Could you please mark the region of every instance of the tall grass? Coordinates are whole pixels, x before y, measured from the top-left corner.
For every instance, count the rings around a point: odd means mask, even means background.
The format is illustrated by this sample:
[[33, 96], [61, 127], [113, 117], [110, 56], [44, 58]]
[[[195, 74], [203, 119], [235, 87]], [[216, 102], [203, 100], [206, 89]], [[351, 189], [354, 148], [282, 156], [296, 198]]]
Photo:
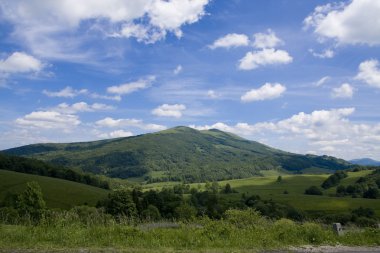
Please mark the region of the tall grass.
[[120, 218], [115, 219], [100, 212], [82, 212], [75, 211], [54, 213], [47, 216], [37, 225], [26, 224], [10, 225], [0, 224], [0, 249], [27, 249], [42, 250], [65, 249], [69, 250], [84, 248], [94, 249], [99, 248], [110, 248], [124, 250], [139, 249], [145, 251], [188, 250], [215, 250], [219, 252], [238, 250], [284, 249], [291, 246], [310, 245], [380, 245], [380, 229], [373, 229], [355, 230], [348, 232], [343, 236], [337, 236], [331, 229], [316, 223], [298, 223], [285, 219], [274, 221], [266, 219], [253, 210], [240, 211], [236, 210], [229, 210], [223, 220], [212, 220], [205, 218], [183, 223], [179, 222], [175, 229], [168, 226], [153, 226], [149, 229], [140, 229], [141, 221]]

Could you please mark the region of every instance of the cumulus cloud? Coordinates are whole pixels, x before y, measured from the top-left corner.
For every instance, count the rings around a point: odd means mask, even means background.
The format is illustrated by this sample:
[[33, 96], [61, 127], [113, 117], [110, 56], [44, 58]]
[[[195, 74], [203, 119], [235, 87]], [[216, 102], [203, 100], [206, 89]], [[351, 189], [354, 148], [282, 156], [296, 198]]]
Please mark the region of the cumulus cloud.
[[99, 139], [100, 138], [104, 138], [106, 139], [110, 138], [114, 138], [129, 137], [135, 135], [130, 131], [120, 130], [116, 130], [109, 133], [104, 133], [98, 134]]
[[362, 62], [359, 66], [359, 72], [356, 77], [356, 79], [360, 80], [373, 87], [380, 88], [380, 75], [379, 62], [376, 60], [369, 60]]
[[15, 123], [19, 126], [36, 128], [47, 129], [62, 129], [66, 131], [70, 131], [72, 130], [81, 123], [78, 116], [71, 114], [63, 113], [56, 111], [35, 111], [20, 118], [16, 119]]
[[96, 122], [96, 125], [102, 127], [116, 128], [123, 127], [133, 127], [145, 130], [152, 131], [156, 131], [165, 130], [166, 126], [155, 124], [149, 124], [145, 123], [141, 120], [137, 119], [114, 119], [110, 117], [107, 117], [103, 119]]
[[265, 143], [276, 147], [295, 152], [302, 152], [309, 150], [317, 151], [320, 154], [329, 154], [349, 159], [362, 156], [370, 156], [377, 157], [380, 150], [380, 124], [376, 123], [372, 124], [368, 124], [351, 122], [348, 118], [355, 112], [355, 108], [339, 108], [341, 109], [321, 110], [317, 110], [310, 113], [301, 112], [285, 119], [271, 122], [266, 121], [253, 124], [241, 122], [234, 125], [230, 125], [220, 122], [210, 125], [198, 126], [192, 125], [191, 127], [201, 130], [215, 128], [244, 136], [248, 138], [258, 140], [258, 138], [269, 140]]
[[186, 106], [182, 104], [171, 104], [173, 105], [168, 104], [164, 104], [152, 110], [152, 114], [161, 117], [171, 117], [178, 118], [182, 117], [184, 109], [185, 110], [186, 110]]
[[352, 98], [354, 93], [354, 89], [353, 88], [350, 84], [346, 83], [345, 83], [340, 86], [341, 87], [333, 88], [332, 93], [332, 97], [337, 98]]
[[270, 49], [264, 49], [260, 51], [258, 51], [248, 52], [239, 62], [239, 69], [244, 70], [250, 70], [255, 69], [261, 66], [272, 65], [287, 64], [292, 62], [293, 58], [289, 55], [287, 51], [282, 50]]
[[[68, 57], [75, 58], [80, 51], [79, 49], [83, 43], [79, 37], [92, 32], [94, 27], [98, 27], [97, 32], [101, 31], [107, 36], [134, 37], [139, 41], [153, 43], [165, 37], [167, 33], [173, 33], [178, 37], [182, 36], [181, 26], [199, 21], [205, 14], [205, 8], [210, 0], [113, 0], [105, 1], [101, 0], [83, 1], [70, 0], [52, 1], [28, 0], [14, 0], [10, 1], [0, 0], [1, 17], [14, 25], [13, 35], [21, 43], [26, 45], [36, 54], [44, 57], [68, 59]], [[81, 29], [85, 29], [86, 33], [80, 33]], [[77, 36], [63, 36], [75, 34]]]
[[243, 95], [241, 97], [241, 101], [246, 102], [258, 101], [274, 99], [279, 97], [286, 91], [286, 87], [283, 85], [279, 83], [275, 83], [273, 84], [269, 83], [265, 83], [264, 85], [257, 89], [253, 89], [247, 92]]
[[221, 48], [227, 48], [244, 46], [248, 46], [249, 44], [249, 39], [247, 35], [243, 34], [231, 33], [232, 34], [228, 34], [216, 40], [213, 44], [208, 47], [212, 49]]
[[107, 88], [107, 92], [110, 93], [119, 95], [123, 95], [128, 94], [134, 92], [138, 90], [145, 89], [151, 86], [155, 79], [155, 76], [149, 76], [149, 77], [137, 80], [137, 81], [132, 82], [123, 84], [116, 86], [112, 86]]
[[52, 97], [73, 98], [82, 94], [87, 94], [88, 92], [88, 90], [86, 89], [76, 90], [69, 86], [68, 86], [63, 89], [59, 91], [53, 91], [43, 90], [43, 92], [41, 92], [47, 96]]
[[333, 50], [329, 49], [327, 49], [320, 53], [315, 52], [313, 49], [310, 49], [309, 52], [315, 57], [323, 59], [328, 58], [333, 58], [335, 56], [335, 52]]
[[34, 57], [30, 55], [26, 54], [22, 52], [14, 52], [9, 56], [5, 59], [0, 60], [0, 72], [11, 74], [20, 73], [40, 72], [44, 67], [44, 65], [41, 61]]
[[254, 47], [263, 49], [266, 48], [274, 48], [278, 46], [279, 45], [283, 44], [282, 40], [278, 38], [274, 32], [270, 29], [269, 30], [268, 28], [267, 33], [257, 33], [253, 35], [254, 39], [253, 44]]
[[304, 20], [305, 27], [314, 29], [314, 33], [323, 39], [328, 38], [336, 40], [340, 44], [361, 44], [376, 45], [380, 44], [380, 1], [368, 0], [351, 0], [353, 1], [343, 2], [336, 4], [330, 4], [316, 7], [313, 13]]

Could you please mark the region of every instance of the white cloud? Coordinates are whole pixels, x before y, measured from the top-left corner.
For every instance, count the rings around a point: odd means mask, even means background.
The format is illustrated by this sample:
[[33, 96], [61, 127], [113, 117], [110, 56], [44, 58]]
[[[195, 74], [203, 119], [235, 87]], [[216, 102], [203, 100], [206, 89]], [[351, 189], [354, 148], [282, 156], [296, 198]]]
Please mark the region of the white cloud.
[[196, 23], [205, 13], [204, 7], [209, 3], [209, 0], [171, 0], [169, 1], [157, 0], [153, 2], [148, 11], [151, 25], [160, 29], [164, 31], [168, 30], [174, 32], [176, 36], [181, 37], [182, 33], [180, 29], [181, 25]]
[[264, 49], [260, 51], [257, 51], [249, 52], [240, 60], [239, 69], [244, 70], [250, 70], [255, 69], [261, 66], [271, 65], [286, 64], [290, 63], [294, 60], [293, 59], [287, 52], [283, 50], [268, 49]]
[[183, 68], [182, 65], [178, 65], [173, 71], [173, 74], [176, 75], [177, 75], [182, 72]]
[[232, 34], [228, 34], [216, 40], [213, 44], [208, 47], [212, 49], [221, 48], [227, 48], [244, 46], [248, 46], [249, 44], [249, 38], [245, 34], [241, 34], [231, 33]]
[[314, 33], [322, 38], [328, 38], [336, 40], [340, 44], [361, 44], [376, 45], [380, 44], [380, 1], [374, 0], [353, 0], [346, 2], [342, 2], [338, 4], [329, 4], [316, 7], [313, 13], [304, 20], [305, 28], [314, 28]]
[[97, 125], [101, 127], [108, 127], [112, 128], [121, 127], [133, 127], [145, 130], [152, 131], [156, 131], [165, 130], [166, 126], [155, 124], [147, 124], [142, 121], [143, 120], [133, 119], [115, 119], [108, 117], [105, 118], [96, 122], [96, 126]]
[[89, 93], [89, 97], [96, 99], [101, 99], [110, 100], [117, 101], [121, 101], [121, 99], [122, 99], [120, 95], [110, 96], [105, 95], [101, 95], [97, 93]]
[[41, 92], [47, 96], [52, 97], [54, 97], [73, 98], [79, 95], [88, 93], [88, 90], [86, 89], [76, 90], [69, 86], [68, 86], [63, 89], [59, 91], [53, 91], [43, 90], [43, 92]]
[[212, 99], [215, 99], [219, 97], [219, 95], [213, 90], [208, 90], [207, 92], [207, 96]]
[[328, 76], [325, 76], [323, 77], [315, 83], [315, 86], [319, 87], [323, 85], [329, 80], [332, 79]]
[[359, 123], [351, 122], [348, 117], [355, 113], [355, 108], [339, 108], [341, 109], [321, 110], [317, 110], [310, 113], [301, 112], [288, 118], [277, 121], [269, 122], [260, 122], [253, 124], [243, 123], [241, 122], [231, 126], [221, 122], [212, 125], [198, 126], [190, 126], [200, 130], [215, 128], [225, 131], [234, 133], [254, 140], [263, 139], [267, 140], [266, 144], [288, 151], [299, 152], [313, 150], [320, 154], [328, 154], [349, 159], [357, 157], [379, 157], [380, 147], [380, 123]]
[[315, 57], [323, 59], [328, 58], [333, 58], [335, 56], [335, 52], [333, 50], [329, 49], [327, 49], [320, 53], [315, 52], [313, 49], [310, 49], [309, 52]]
[[85, 102], [79, 102], [71, 105], [64, 103], [59, 104], [55, 109], [54, 107], [54, 111], [57, 111], [66, 113], [70, 113], [74, 114], [78, 112], [90, 112], [101, 111], [110, 110], [114, 109], [114, 107], [109, 105], [102, 104], [100, 103], [88, 104]]
[[337, 98], [352, 98], [354, 93], [354, 89], [353, 88], [350, 84], [346, 83], [345, 83], [340, 86], [341, 87], [333, 88], [332, 93], [332, 97]]
[[15, 52], [6, 58], [7, 59], [0, 60], [0, 72], [11, 74], [18, 73], [22, 73], [39, 72], [44, 68], [44, 64], [39, 60], [32, 56], [24, 53], [22, 52]]
[[62, 113], [55, 111], [36, 111], [28, 114], [21, 118], [16, 119], [15, 123], [19, 126], [28, 127], [40, 128], [45, 129], [62, 129], [66, 131], [70, 131], [72, 130], [81, 123], [78, 116], [70, 114]]
[[141, 89], [145, 89], [151, 86], [155, 79], [155, 76], [149, 76], [149, 77], [142, 79], [136, 80], [138, 81], [123, 84], [116, 86], [112, 86], [107, 88], [107, 92], [110, 93], [119, 95], [123, 95], [131, 93]]
[[380, 75], [379, 62], [376, 60], [370, 60], [362, 62], [359, 66], [359, 72], [356, 77], [356, 79], [360, 80], [371, 86], [378, 88], [380, 88]]
[[[110, 0], [106, 1], [102, 0], [81, 1], [71, 0], [50, 1], [30, 0], [0, 0], [1, 17], [11, 23], [14, 27], [13, 36], [18, 39], [19, 43], [30, 47], [34, 54], [49, 58], [55, 58], [73, 60], [86, 56], [81, 47], [90, 33], [97, 27], [96, 32], [102, 32], [106, 35], [124, 37], [136, 37], [138, 41], [143, 41], [147, 43], [152, 43], [165, 37], [168, 32], [173, 33], [178, 37], [182, 36], [181, 26], [199, 21], [205, 14], [205, 8], [210, 0]], [[80, 32], [82, 28], [86, 32]]]
[[257, 33], [253, 35], [254, 39], [253, 45], [254, 47], [263, 49], [268, 48], [274, 48], [279, 45], [283, 44], [282, 40], [279, 39], [274, 32], [270, 29], [269, 30], [268, 28], [267, 33]]
[[120, 130], [116, 130], [109, 133], [104, 133], [98, 134], [99, 139], [100, 138], [104, 138], [106, 139], [110, 138], [114, 138], [129, 137], [135, 135], [130, 131]]
[[164, 104], [152, 110], [152, 114], [157, 116], [164, 117], [171, 117], [178, 118], [182, 117], [183, 111], [186, 110], [186, 106], [182, 104], [175, 104], [171, 105], [167, 104]]
[[269, 83], [265, 83], [264, 85], [257, 89], [253, 89], [247, 92], [243, 95], [241, 97], [241, 101], [246, 102], [258, 101], [274, 99], [279, 97], [286, 91], [286, 87], [283, 85], [279, 83], [275, 83], [273, 84]]

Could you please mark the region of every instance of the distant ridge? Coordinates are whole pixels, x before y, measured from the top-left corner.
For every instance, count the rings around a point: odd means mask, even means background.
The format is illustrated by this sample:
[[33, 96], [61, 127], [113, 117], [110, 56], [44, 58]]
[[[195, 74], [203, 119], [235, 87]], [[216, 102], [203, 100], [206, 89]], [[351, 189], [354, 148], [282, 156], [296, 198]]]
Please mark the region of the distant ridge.
[[215, 180], [250, 177], [259, 174], [259, 170], [279, 169], [297, 172], [301, 172], [305, 169], [319, 169], [338, 170], [350, 168], [354, 165], [343, 160], [328, 156], [303, 155], [295, 154], [272, 148], [268, 146], [254, 141], [250, 141], [233, 134], [214, 129], [201, 131], [186, 127], [181, 126], [158, 132], [129, 137], [90, 142], [55, 144], [35, 144], [4, 150], [5, 153], [36, 158], [60, 165], [76, 168], [95, 173], [119, 178], [141, 177], [151, 181], [182, 180], [190, 182], [198, 182], [208, 180]]
[[348, 161], [351, 162], [353, 164], [365, 166], [380, 166], [380, 161], [377, 161], [370, 158], [363, 158], [359, 159], [356, 159]]

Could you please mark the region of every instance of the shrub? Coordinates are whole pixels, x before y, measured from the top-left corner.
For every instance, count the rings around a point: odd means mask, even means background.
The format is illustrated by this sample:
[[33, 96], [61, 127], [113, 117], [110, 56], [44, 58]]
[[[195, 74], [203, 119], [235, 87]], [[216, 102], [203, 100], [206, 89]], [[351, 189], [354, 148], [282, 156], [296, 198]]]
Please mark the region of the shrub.
[[309, 188], [305, 190], [305, 194], [310, 195], [323, 195], [322, 191], [316, 186], [310, 186]]
[[262, 217], [260, 213], [254, 209], [250, 208], [249, 208], [245, 210], [239, 210], [231, 209], [226, 211], [225, 214], [225, 220], [229, 223], [239, 228], [261, 226], [267, 223], [266, 219]]
[[153, 205], [148, 205], [148, 207], [141, 212], [143, 218], [149, 221], [156, 221], [160, 219], [161, 217], [161, 215], [157, 207]]
[[41, 189], [38, 183], [36, 182], [29, 182], [28, 184], [27, 182], [27, 187], [24, 192], [23, 192], [19, 195], [18, 196], [16, 202], [16, 208], [21, 216], [29, 216], [32, 220], [33, 221], [37, 222], [41, 219], [46, 206]]

